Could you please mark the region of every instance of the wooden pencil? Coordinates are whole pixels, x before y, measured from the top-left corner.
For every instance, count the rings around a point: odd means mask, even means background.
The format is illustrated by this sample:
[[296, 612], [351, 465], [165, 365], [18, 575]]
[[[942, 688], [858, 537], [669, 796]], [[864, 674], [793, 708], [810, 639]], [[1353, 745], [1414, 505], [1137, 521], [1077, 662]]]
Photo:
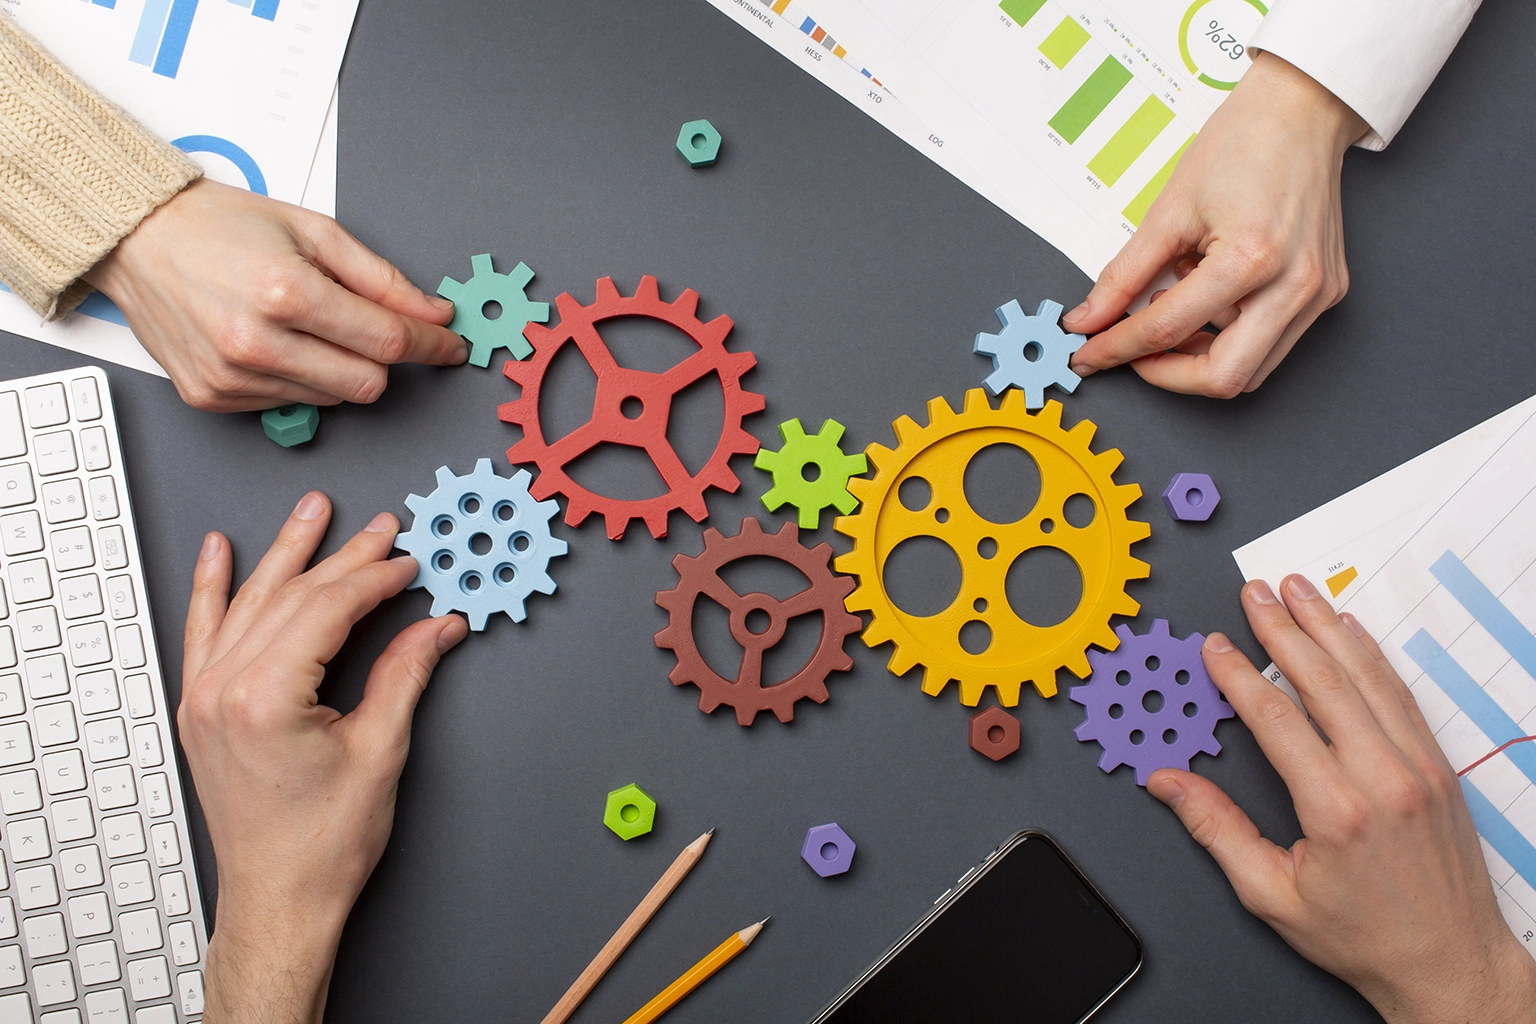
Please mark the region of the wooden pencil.
[[562, 1024], [566, 1021], [699, 860], [713, 835], [713, 827], [686, 847], [586, 968], [544, 1018], [542, 1024]]
[[623, 1024], [652, 1024], [701, 984], [747, 948], [762, 930], [768, 919], [765, 919], [734, 934], [626, 1020]]

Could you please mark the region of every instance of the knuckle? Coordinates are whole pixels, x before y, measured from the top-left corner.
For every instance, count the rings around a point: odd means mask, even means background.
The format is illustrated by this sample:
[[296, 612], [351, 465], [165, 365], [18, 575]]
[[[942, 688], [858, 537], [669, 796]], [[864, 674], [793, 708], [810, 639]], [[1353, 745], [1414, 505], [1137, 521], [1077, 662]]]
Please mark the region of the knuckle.
[[357, 404], [370, 404], [377, 401], [383, 394], [388, 382], [388, 370], [383, 366], [375, 365], [365, 372], [352, 388], [351, 401]]
[[381, 334], [378, 345], [379, 361], [388, 364], [404, 362], [412, 353], [412, 334], [403, 318], [396, 316], [391, 318]]
[[256, 288], [255, 306], [262, 315], [274, 321], [287, 322], [297, 318], [304, 310], [306, 305], [305, 290], [299, 274], [288, 268], [272, 271]]
[[241, 680], [227, 687], [222, 695], [217, 713], [222, 721], [240, 732], [260, 734], [275, 730], [278, 724], [278, 710], [268, 696], [249, 682]]
[[215, 347], [224, 360], [223, 364], [210, 370], [205, 376], [212, 378], [220, 373], [230, 377], [235, 373], [233, 367], [257, 367], [261, 365], [268, 350], [265, 331], [259, 324], [246, 320], [238, 320], [221, 330], [215, 340]]
[[1346, 841], [1356, 841], [1363, 837], [1369, 829], [1372, 817], [1370, 806], [1366, 800], [1358, 794], [1351, 792], [1335, 797], [1330, 817], [1334, 833]]
[[213, 690], [199, 678], [185, 689], [177, 713], [178, 726], [181, 731], [189, 733], [198, 733], [217, 722], [219, 703]]
[[1281, 271], [1283, 263], [1283, 251], [1269, 235], [1261, 233], [1249, 233], [1238, 236], [1232, 243], [1230, 258], [1239, 278], [1251, 286], [1271, 280]]
[[1347, 673], [1334, 662], [1325, 662], [1310, 669], [1305, 676], [1308, 688], [1317, 694], [1325, 697], [1335, 695], [1343, 691], [1351, 683]]
[[1388, 809], [1398, 818], [1417, 818], [1426, 814], [1431, 808], [1433, 794], [1425, 779], [1406, 765], [1394, 764], [1381, 771], [1377, 781]]
[[1290, 272], [1291, 284], [1298, 296], [1308, 301], [1323, 293], [1327, 282], [1327, 276], [1320, 262], [1311, 257], [1301, 257], [1292, 266]]
[[1242, 394], [1250, 379], [1237, 371], [1225, 369], [1216, 369], [1211, 372], [1204, 383], [1204, 392], [1209, 398], [1230, 399]]
[[1294, 705], [1290, 698], [1277, 690], [1272, 693], [1265, 693], [1258, 701], [1255, 708], [1255, 714], [1259, 722], [1271, 727], [1278, 727], [1288, 722], [1295, 709]]

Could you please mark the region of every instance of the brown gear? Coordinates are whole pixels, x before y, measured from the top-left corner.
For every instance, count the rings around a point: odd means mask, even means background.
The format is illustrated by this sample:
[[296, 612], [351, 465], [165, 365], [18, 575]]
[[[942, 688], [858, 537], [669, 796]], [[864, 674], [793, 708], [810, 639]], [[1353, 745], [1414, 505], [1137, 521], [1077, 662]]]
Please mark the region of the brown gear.
[[[723, 704], [734, 707], [739, 725], [750, 726], [759, 711], [771, 710], [782, 723], [792, 721], [795, 702], [806, 697], [820, 704], [829, 698], [825, 683], [831, 672], [851, 670], [853, 662], [843, 649], [845, 639], [862, 628], [862, 619], [845, 611], [844, 600], [854, 588], [854, 579], [831, 572], [831, 546], [824, 542], [809, 550], [798, 542], [798, 525], [786, 521], [777, 534], [766, 534], [756, 518], [747, 517], [736, 537], [726, 537], [713, 528], [704, 531], [704, 549], [698, 556], [676, 555], [672, 561], [680, 576], [676, 588], [656, 594], [655, 603], [670, 613], [669, 625], [655, 635], [656, 647], [673, 651], [679, 661], [668, 676], [674, 685], [695, 684], [700, 690], [699, 708], [709, 714]], [[744, 652], [736, 680], [727, 679], [712, 670], [700, 655], [692, 629], [693, 610], [698, 597], [706, 595], [729, 611], [731, 633]], [[734, 560], [763, 555], [790, 564], [804, 575], [809, 585], [783, 602], [760, 592], [740, 596], [718, 576], [721, 568]], [[813, 656], [795, 675], [779, 683], [763, 686], [761, 676], [763, 653], [782, 639], [789, 618], [818, 611], [823, 617], [821, 637]], [[769, 615], [769, 627], [755, 634], [745, 626], [748, 613], [759, 610]]]

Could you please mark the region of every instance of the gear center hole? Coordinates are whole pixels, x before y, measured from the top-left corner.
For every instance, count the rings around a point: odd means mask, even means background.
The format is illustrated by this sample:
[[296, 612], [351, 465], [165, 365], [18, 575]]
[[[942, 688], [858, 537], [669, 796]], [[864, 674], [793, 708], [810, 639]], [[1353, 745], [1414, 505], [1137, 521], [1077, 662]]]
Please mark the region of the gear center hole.
[[1155, 690], [1150, 690], [1143, 696], [1142, 703], [1144, 710], [1151, 714], [1155, 714], [1163, 709], [1165, 701], [1162, 692]]
[[487, 321], [494, 321], [500, 318], [503, 314], [503, 308], [499, 301], [493, 300], [488, 300], [483, 305], [481, 309], [481, 314]]
[[819, 479], [822, 474], [822, 470], [819, 464], [815, 462], [807, 462], [802, 467], [800, 473], [803, 480], [808, 483], [812, 483]]
[[772, 618], [766, 610], [759, 608], [753, 608], [747, 612], [744, 618], [744, 623], [747, 629], [754, 635], [761, 635], [767, 632], [772, 626]]
[[1032, 363], [1037, 362], [1043, 357], [1043, 347], [1037, 342], [1031, 341], [1024, 346], [1023, 353], [1025, 360]]
[[470, 549], [474, 554], [482, 556], [489, 553], [492, 547], [492, 542], [490, 536], [484, 533], [476, 533], [470, 537], [468, 545]]
[[620, 408], [621, 415], [630, 420], [637, 420], [644, 414], [644, 401], [637, 396], [630, 395], [621, 401]]

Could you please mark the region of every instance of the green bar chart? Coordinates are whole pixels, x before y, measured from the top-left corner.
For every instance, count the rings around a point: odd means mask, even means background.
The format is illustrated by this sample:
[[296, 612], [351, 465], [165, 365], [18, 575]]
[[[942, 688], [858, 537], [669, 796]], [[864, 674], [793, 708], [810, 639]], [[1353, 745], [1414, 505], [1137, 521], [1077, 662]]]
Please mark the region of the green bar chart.
[[1063, 69], [1090, 39], [1090, 33], [1075, 18], [1065, 17], [1039, 46], [1039, 51], [1058, 69]]
[[1132, 72], [1120, 61], [1113, 56], [1105, 58], [1095, 70], [1048, 122], [1051, 128], [1068, 143], [1074, 143], [1094, 120], [1100, 115], [1132, 78]]
[[1124, 218], [1134, 227], [1139, 227], [1150, 207], [1168, 181], [1182, 156], [1196, 136], [1191, 135], [1138, 193], [1123, 211]]
[[1134, 113], [1088, 163], [1088, 169], [1106, 185], [1114, 185], [1131, 165], [1174, 118], [1173, 112], [1158, 97], [1148, 97]]
[[1013, 21], [1021, 27], [1025, 25], [1044, 7], [1046, 0], [1002, 0], [1000, 7]]

